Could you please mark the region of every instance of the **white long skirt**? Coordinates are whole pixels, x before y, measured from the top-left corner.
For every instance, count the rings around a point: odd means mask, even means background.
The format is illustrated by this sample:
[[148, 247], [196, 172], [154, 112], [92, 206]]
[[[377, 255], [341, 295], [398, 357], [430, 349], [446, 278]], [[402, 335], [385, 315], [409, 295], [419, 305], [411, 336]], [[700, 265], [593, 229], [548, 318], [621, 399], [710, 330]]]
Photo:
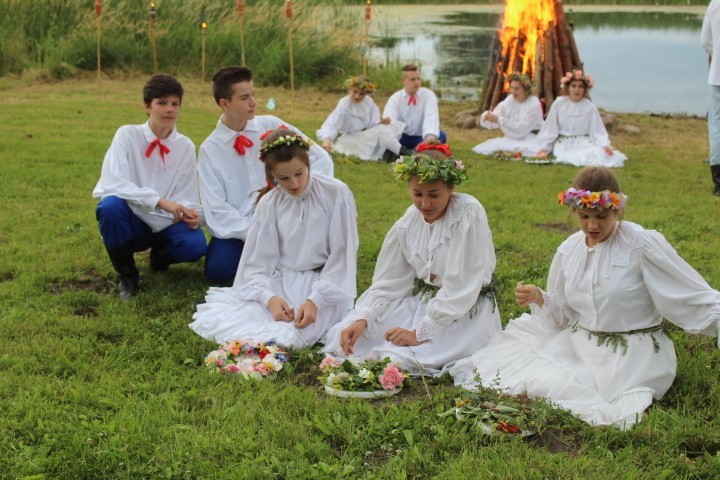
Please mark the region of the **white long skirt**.
[[518, 152], [525, 157], [532, 157], [536, 156], [539, 150], [539, 145], [537, 141], [537, 134], [531, 133], [521, 139], [514, 139], [507, 137], [498, 137], [487, 140], [473, 147], [473, 152], [484, 155], [491, 155], [498, 151], [507, 152]]
[[[392, 361], [408, 371], [412, 375], [438, 376], [448, 370], [456, 361], [469, 355], [486, 344], [491, 337], [502, 329], [497, 307], [494, 302], [487, 300], [482, 301], [475, 316], [458, 320], [450, 324], [442, 326], [436, 338], [415, 347], [397, 346], [383, 339], [386, 331], [398, 327], [413, 331], [424, 318], [428, 305], [419, 301], [417, 296], [403, 299], [391, 313], [385, 316], [386, 321], [363, 334], [354, 345], [352, 357], [360, 360], [368, 357], [381, 358], [390, 357]], [[340, 345], [340, 336], [343, 329], [358, 319], [356, 311], [352, 311], [342, 321], [331, 328], [327, 335], [326, 344], [322, 352], [338, 358], [345, 358]]]
[[556, 157], [553, 163], [564, 164], [582, 167], [589, 166], [622, 167], [628, 156], [617, 150], [613, 150], [614, 155], [607, 155], [602, 147], [596, 145], [591, 142], [589, 137], [581, 136], [577, 137], [558, 138], [554, 145], [553, 154]]
[[593, 425], [611, 425], [625, 430], [641, 420], [643, 412], [655, 398], [661, 398], [673, 382], [676, 365], [675, 352], [671, 340], [660, 331], [652, 334], [659, 346], [659, 351], [655, 351], [650, 333], [625, 335], [629, 345], [626, 353], [621, 346], [614, 351], [612, 346], [598, 345], [597, 338], [580, 329], [574, 331], [570, 328], [559, 329], [544, 324], [536, 317], [525, 314], [507, 324], [507, 328], [471, 357], [458, 361], [450, 372], [457, 385], [472, 390], [480, 383], [484, 386], [505, 390], [513, 394], [526, 393], [531, 396], [547, 398], [559, 407], [568, 410], [577, 417]]
[[401, 137], [402, 133], [405, 128], [405, 122], [394, 121], [388, 125], [379, 124], [362, 131], [341, 134], [333, 145], [333, 151], [350, 156], [356, 156], [362, 160], [369, 161], [380, 160], [388, 146], [393, 140], [397, 141]]
[[[200, 336], [220, 343], [235, 339], [262, 342], [273, 341], [286, 348], [302, 348], [322, 341], [328, 329], [342, 318], [352, 307], [352, 299], [340, 305], [328, 305], [319, 310], [316, 321], [307, 327], [300, 329], [295, 327], [295, 323], [274, 320], [267, 306], [254, 301], [239, 299], [233, 287], [225, 288], [211, 287], [205, 299], [206, 303], [198, 305], [197, 310], [193, 316], [194, 322], [188, 325]], [[284, 299], [296, 312], [312, 291], [312, 286], [319, 278], [319, 271], [297, 271], [289, 269], [282, 269], [275, 272], [271, 282], [271, 288], [274, 294]]]

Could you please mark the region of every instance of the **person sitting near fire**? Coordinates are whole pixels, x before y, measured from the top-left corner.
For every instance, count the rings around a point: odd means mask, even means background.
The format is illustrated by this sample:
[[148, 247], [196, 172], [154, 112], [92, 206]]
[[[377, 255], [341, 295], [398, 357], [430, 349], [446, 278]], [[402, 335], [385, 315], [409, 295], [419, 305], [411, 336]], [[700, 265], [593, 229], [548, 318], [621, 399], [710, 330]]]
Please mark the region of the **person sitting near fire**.
[[555, 100], [538, 135], [540, 150], [537, 155], [538, 158], [546, 158], [551, 151], [555, 157], [554, 163], [566, 164], [583, 167], [592, 165], [610, 167], [622, 167], [627, 156], [612, 148], [607, 131], [597, 108], [589, 98], [589, 91], [594, 86], [592, 77], [579, 69], [575, 69], [571, 72], [567, 72], [561, 79], [561, 88], [564, 94]]
[[409, 64], [402, 67], [402, 81], [404, 88], [394, 93], [388, 100], [383, 111], [382, 123], [389, 124], [400, 121], [406, 125], [399, 142], [408, 149], [415, 149], [418, 144], [442, 144], [447, 143], [447, 134], [440, 129], [439, 109], [437, 97], [433, 91], [427, 88], [421, 87], [421, 78], [419, 66], [413, 64]]
[[663, 318], [690, 333], [716, 336], [720, 327], [720, 295], [679, 255], [662, 234], [622, 219], [626, 198], [611, 170], [605, 167], [585, 167], [576, 175], [571, 188], [558, 193], [557, 202], [568, 207], [581, 228], [558, 247], [550, 267], [545, 291], [534, 285], [518, 283], [515, 289], [516, 304], [530, 307], [530, 312], [510, 321], [505, 329], [471, 357], [458, 361], [450, 372], [456, 384], [472, 390], [481, 385], [516, 394], [525, 393], [531, 396], [549, 399], [553, 404], [594, 425], [610, 425], [626, 430], [641, 420], [643, 413], [653, 400], [662, 398], [675, 379], [677, 362], [672, 338], [666, 333]]
[[474, 351], [502, 329], [491, 281], [496, 262], [495, 251], [485, 210], [478, 200], [471, 195], [455, 192], [455, 186], [467, 179], [463, 163], [452, 158], [447, 144], [434, 145], [418, 145], [418, 154], [399, 158], [394, 165], [395, 178], [406, 183], [413, 204], [388, 232], [379, 253], [371, 286], [358, 298], [354, 310], [329, 330], [323, 352], [336, 358], [351, 357], [359, 360], [370, 357], [390, 358], [414, 375], [439, 375], [459, 359]]
[[487, 129], [499, 129], [504, 133], [504, 137], [492, 138], [475, 146], [472, 151], [479, 154], [488, 155], [498, 152], [509, 152], [517, 155], [518, 159], [523, 156], [533, 157], [537, 154], [539, 147], [537, 140], [537, 133], [543, 125], [543, 116], [541, 104], [536, 96], [531, 95], [532, 82], [529, 76], [518, 72], [513, 72], [507, 76], [509, 91], [507, 97], [492, 110], [483, 112], [480, 118], [481, 126]]
[[399, 139], [405, 127], [405, 123], [398, 121], [387, 124], [380, 123], [380, 110], [370, 96], [375, 89], [375, 85], [367, 76], [352, 76], [345, 81], [344, 85], [348, 90], [348, 94], [342, 98], [317, 132], [317, 137], [322, 143], [322, 147], [329, 152], [335, 151], [345, 155], [357, 156], [362, 160], [378, 160], [393, 161], [401, 155], [407, 155], [412, 153], [400, 144]]

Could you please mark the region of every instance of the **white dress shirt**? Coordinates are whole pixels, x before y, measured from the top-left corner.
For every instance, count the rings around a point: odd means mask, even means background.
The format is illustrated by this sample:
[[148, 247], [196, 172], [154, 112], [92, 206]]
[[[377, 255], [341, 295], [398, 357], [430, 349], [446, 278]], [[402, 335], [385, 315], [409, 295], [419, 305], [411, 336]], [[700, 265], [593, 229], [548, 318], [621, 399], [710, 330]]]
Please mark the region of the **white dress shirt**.
[[157, 207], [158, 202], [163, 198], [195, 208], [199, 208], [197, 173], [197, 167], [194, 144], [190, 139], [173, 129], [169, 136], [160, 142], [170, 150], [162, 160], [159, 146], [154, 148], [150, 156], [146, 158], [146, 153], [151, 143], [157, 138], [147, 123], [140, 125], [125, 125], [118, 129], [104, 158], [100, 178], [93, 191], [93, 197], [99, 200], [109, 196], [116, 196], [127, 201], [133, 212], [155, 232], [165, 229], [173, 224], [172, 216]]
[[439, 138], [440, 129], [438, 101], [434, 92], [428, 88], [421, 87], [416, 94], [416, 104], [412, 105], [407, 105], [411, 96], [403, 89], [394, 93], [388, 100], [384, 109], [383, 114], [383, 118], [389, 118], [393, 121], [400, 121], [406, 124], [404, 132], [406, 135], [427, 137], [429, 134]]
[[[203, 205], [207, 230], [214, 237], [223, 239], [232, 238], [245, 240], [255, 209], [254, 205], [258, 190], [266, 184], [265, 165], [259, 160], [260, 138], [266, 131], [276, 129], [283, 125], [306, 138], [298, 129], [274, 116], [258, 116], [247, 122], [245, 129], [239, 133], [226, 126], [219, 120], [215, 129], [201, 145], [198, 160], [198, 166], [200, 185], [200, 194]], [[331, 156], [317, 144], [313, 144], [310, 149], [311, 172], [333, 177], [334, 167]], [[240, 155], [234, 148], [234, 141], [240, 135], [244, 135], [254, 144], [246, 149], [246, 154]]]

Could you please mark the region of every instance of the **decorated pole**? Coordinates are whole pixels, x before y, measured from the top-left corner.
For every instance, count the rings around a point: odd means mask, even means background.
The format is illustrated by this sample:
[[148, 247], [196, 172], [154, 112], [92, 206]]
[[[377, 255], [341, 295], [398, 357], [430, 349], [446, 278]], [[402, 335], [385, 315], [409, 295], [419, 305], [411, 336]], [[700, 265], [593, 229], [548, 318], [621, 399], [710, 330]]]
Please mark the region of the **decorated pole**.
[[150, 18], [150, 34], [151, 46], [153, 65], [153, 72], [157, 73], [158, 69], [157, 62], [156, 35], [156, 23], [157, 13], [155, 3], [151, 1], [149, 14]]
[[207, 29], [208, 25], [204, 18], [204, 12], [201, 12], [200, 17], [201, 41], [202, 41], [201, 60], [201, 78], [204, 82], [205, 78], [206, 51], [206, 43]]
[[291, 90], [294, 94], [294, 62], [293, 47], [292, 32], [293, 16], [291, 0], [285, 0], [285, 12], [288, 22], [288, 43], [289, 49], [290, 71], [290, 78]]
[[97, 79], [100, 80], [101, 76], [101, 22], [102, 4], [102, 0], [95, 0], [94, 8], [95, 10], [97, 27], [96, 36], [96, 47], [97, 69]]
[[240, 37], [241, 49], [241, 58], [242, 66], [246, 66], [245, 48], [244, 39], [244, 0], [237, 0], [237, 6], [239, 22]]
[[365, 7], [364, 37], [364, 52], [363, 71], [363, 75], [367, 76], [368, 63], [369, 59], [368, 58], [370, 53], [369, 40], [369, 34], [371, 19], [371, 15], [372, 9], [371, 0], [367, 0]]

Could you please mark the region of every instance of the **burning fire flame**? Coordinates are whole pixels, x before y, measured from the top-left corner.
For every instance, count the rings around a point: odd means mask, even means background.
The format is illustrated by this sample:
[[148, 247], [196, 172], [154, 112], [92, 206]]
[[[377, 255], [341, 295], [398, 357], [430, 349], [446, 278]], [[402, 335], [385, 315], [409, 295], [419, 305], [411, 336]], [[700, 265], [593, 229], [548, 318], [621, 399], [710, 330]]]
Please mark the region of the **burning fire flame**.
[[[506, 75], [516, 70], [532, 76], [537, 47], [537, 43], [544, 33], [556, 19], [555, 15], [554, 0], [506, 0], [505, 8], [502, 26], [498, 33], [502, 48], [502, 57], [506, 59], [507, 63], [501, 61], [497, 67], [502, 75]], [[502, 69], [504, 63], [507, 67]]]

